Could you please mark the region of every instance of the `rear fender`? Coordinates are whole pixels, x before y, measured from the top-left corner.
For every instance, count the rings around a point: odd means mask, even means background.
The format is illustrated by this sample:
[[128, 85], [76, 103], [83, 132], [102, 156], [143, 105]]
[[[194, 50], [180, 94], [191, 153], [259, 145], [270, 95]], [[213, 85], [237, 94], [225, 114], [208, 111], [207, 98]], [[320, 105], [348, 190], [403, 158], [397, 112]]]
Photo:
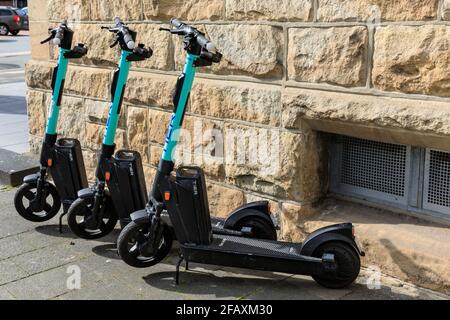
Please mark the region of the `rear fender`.
[[336, 241], [345, 243], [352, 247], [359, 256], [364, 256], [364, 252], [359, 248], [354, 239], [352, 230], [353, 226], [351, 223], [346, 223], [344, 224], [339, 224], [325, 227], [317, 230], [308, 236], [303, 243], [301, 250], [301, 254], [307, 256], [312, 256], [315, 250], [324, 243]]
[[235, 225], [237, 225], [243, 219], [250, 217], [258, 217], [266, 221], [275, 228], [273, 221], [270, 215], [269, 205], [268, 201], [258, 201], [256, 202], [248, 203], [238, 208], [232, 212], [230, 214], [227, 218], [224, 223], [224, 228], [229, 229], [233, 229]]

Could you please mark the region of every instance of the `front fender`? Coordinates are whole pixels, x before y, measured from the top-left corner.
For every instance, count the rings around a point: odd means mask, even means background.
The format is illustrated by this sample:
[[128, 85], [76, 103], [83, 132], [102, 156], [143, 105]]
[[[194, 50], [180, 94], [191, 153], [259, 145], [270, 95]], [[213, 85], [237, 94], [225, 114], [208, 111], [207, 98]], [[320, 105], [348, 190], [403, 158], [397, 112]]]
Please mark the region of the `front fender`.
[[308, 256], [312, 256], [317, 248], [326, 242], [330, 242], [334, 241], [343, 242], [347, 244], [353, 248], [358, 255], [363, 256], [365, 255], [363, 251], [359, 248], [353, 236], [353, 225], [350, 223], [341, 224], [333, 225], [318, 229], [307, 237], [302, 244], [301, 250], [300, 254]]
[[32, 174], [24, 177], [23, 182], [29, 184], [37, 184], [38, 179], [40, 178], [40, 174], [38, 173], [34, 174]]
[[95, 195], [95, 190], [92, 188], [86, 188], [78, 191], [77, 196], [78, 194], [78, 198], [83, 199], [93, 199]]
[[270, 215], [269, 205], [268, 201], [259, 201], [255, 202], [249, 203], [238, 208], [231, 213], [227, 218], [224, 223], [224, 228], [228, 229], [232, 229], [241, 221], [246, 218], [251, 217], [258, 217], [264, 220], [270, 224], [275, 230], [276, 228]]
[[132, 221], [137, 224], [140, 225], [142, 225], [150, 223], [150, 217], [147, 211], [148, 210], [143, 209], [135, 212], [130, 215]]

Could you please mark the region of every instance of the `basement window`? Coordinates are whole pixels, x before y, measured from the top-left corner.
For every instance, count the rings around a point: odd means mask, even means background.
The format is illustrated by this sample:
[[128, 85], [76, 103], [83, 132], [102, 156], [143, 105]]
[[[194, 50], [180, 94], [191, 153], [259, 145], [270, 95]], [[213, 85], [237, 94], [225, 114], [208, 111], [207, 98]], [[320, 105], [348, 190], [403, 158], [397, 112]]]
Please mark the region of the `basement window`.
[[450, 218], [450, 153], [441, 151], [404, 145], [393, 144], [339, 135], [332, 135], [330, 141], [330, 191], [335, 194], [390, 206], [398, 207], [409, 211]]

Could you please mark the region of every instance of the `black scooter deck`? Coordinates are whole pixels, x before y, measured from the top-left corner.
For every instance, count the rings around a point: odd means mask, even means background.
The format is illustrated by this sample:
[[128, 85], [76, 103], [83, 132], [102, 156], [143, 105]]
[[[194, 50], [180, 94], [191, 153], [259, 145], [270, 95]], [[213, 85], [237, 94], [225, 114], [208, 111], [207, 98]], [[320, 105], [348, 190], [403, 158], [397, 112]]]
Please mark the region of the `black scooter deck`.
[[300, 255], [302, 244], [255, 239], [224, 235], [214, 235], [211, 245], [198, 245], [182, 244], [181, 249], [186, 260], [199, 263], [260, 270], [298, 274], [310, 275], [323, 273], [327, 268], [327, 263], [320, 258]]

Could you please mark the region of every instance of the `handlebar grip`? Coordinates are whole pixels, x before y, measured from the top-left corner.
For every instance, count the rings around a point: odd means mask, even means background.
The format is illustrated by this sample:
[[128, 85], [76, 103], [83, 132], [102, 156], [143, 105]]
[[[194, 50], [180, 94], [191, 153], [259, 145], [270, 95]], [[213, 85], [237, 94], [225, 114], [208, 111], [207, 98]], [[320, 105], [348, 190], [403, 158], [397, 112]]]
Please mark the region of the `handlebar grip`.
[[172, 18], [170, 21], [170, 22], [174, 27], [178, 28], [183, 25], [183, 23], [177, 19], [176, 18]]
[[127, 46], [130, 50], [133, 50], [135, 47], [135, 43], [130, 33], [128, 32], [124, 32], [124, 41]]

